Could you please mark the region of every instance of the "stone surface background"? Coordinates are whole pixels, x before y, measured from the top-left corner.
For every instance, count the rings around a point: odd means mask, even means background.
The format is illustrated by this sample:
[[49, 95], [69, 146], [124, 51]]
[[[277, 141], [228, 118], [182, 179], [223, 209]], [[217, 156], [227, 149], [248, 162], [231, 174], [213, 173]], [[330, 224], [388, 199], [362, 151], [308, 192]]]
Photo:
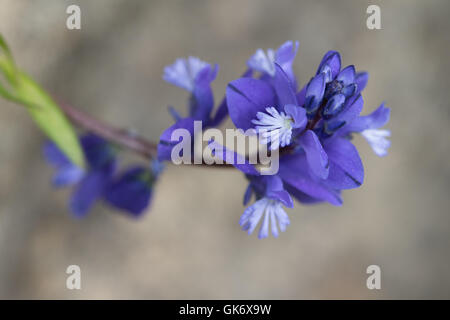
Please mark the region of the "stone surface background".
[[[276, 47], [287, 39], [300, 40], [300, 48], [295, 67], [301, 83], [308, 81], [324, 53], [331, 48], [340, 51], [345, 65], [354, 64], [361, 70], [370, 70], [371, 78], [365, 93], [365, 112], [371, 111], [384, 100], [392, 110], [392, 147], [388, 158], [378, 159], [362, 139], [356, 141], [366, 167], [366, 180], [362, 188], [344, 193], [344, 207], [336, 208], [326, 204], [310, 207], [298, 205], [290, 212], [292, 226], [279, 238], [260, 241], [241, 232], [237, 223], [242, 210], [241, 199], [246, 186], [239, 172], [170, 166], [159, 183], [151, 210], [137, 222], [99, 204], [84, 221], [72, 218], [65, 207], [69, 191], [53, 191], [49, 183], [51, 171], [42, 158], [40, 148], [43, 137], [30, 121], [24, 109], [0, 100], [0, 298], [183, 298], [187, 299], [260, 298], [450, 298], [449, 254], [450, 232], [449, 92], [448, 88], [450, 32], [449, 1], [278, 1], [260, 0], [238, 1], [39, 0], [0, 0], [0, 31], [7, 39], [20, 66], [27, 71], [51, 93], [109, 122], [135, 129], [147, 137], [155, 138], [172, 122], [165, 108], [169, 103], [183, 111], [187, 94], [161, 81], [163, 67], [179, 56], [196, 55], [221, 67], [214, 89], [218, 100], [224, 93], [225, 85], [242, 73], [247, 58], [258, 48]], [[70, 31], [65, 28], [65, 9], [70, 4], [80, 4], [82, 11], [82, 30]], [[82, 268], [82, 291], [70, 291], [65, 288], [65, 268], [72, 263]], [[366, 288], [366, 266], [380, 264], [382, 271], [382, 291], [371, 291]], [[382, 12], [382, 30], [372, 31], [366, 28], [366, 9], [369, 4], [380, 4]]]

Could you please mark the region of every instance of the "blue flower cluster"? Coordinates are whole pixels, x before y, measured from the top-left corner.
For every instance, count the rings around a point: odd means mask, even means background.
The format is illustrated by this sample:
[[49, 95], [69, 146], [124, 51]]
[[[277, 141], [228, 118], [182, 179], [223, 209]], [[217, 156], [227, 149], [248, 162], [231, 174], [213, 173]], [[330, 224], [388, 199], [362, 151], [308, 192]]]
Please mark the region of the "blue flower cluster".
[[[360, 116], [363, 106], [362, 92], [368, 82], [368, 73], [356, 71], [353, 65], [341, 68], [341, 55], [335, 51], [327, 52], [320, 63], [315, 76], [300, 90], [292, 65], [298, 49], [298, 42], [288, 41], [276, 50], [259, 50], [247, 61], [248, 69], [244, 75], [228, 84], [225, 97], [217, 112], [218, 117], [210, 118], [213, 102], [210, 83], [216, 76], [217, 68], [195, 58], [179, 59], [165, 70], [164, 79], [191, 92], [189, 117], [183, 118], [175, 116], [177, 122], [162, 134], [159, 146], [160, 159], [169, 160], [172, 146], [179, 141], [170, 141], [170, 136], [174, 129], [184, 128], [193, 133], [193, 120], [201, 120], [210, 125], [215, 125], [228, 114], [236, 127], [245, 131], [251, 129], [259, 133], [260, 143], [267, 144], [270, 150], [278, 150], [280, 154], [278, 174], [264, 177], [251, 163], [234, 166], [244, 173], [249, 182], [244, 198], [244, 204], [248, 203], [254, 194], [256, 201], [245, 210], [240, 220], [241, 227], [251, 234], [262, 219], [258, 238], [265, 238], [271, 232], [275, 237], [289, 225], [289, 218], [284, 208], [293, 208], [293, 197], [302, 203], [316, 203], [325, 201], [338, 206], [342, 204], [341, 190], [356, 188], [362, 185], [364, 178], [363, 165], [357, 150], [350, 140], [355, 133], [360, 133], [369, 143], [377, 155], [385, 156], [390, 143], [387, 139], [391, 132], [379, 129], [388, 122], [390, 110], [382, 105], [368, 116]], [[222, 161], [226, 161], [225, 155], [234, 152], [225, 149]]]
[[314, 203], [326, 201], [334, 205], [342, 205], [341, 191], [361, 186], [364, 179], [364, 169], [357, 150], [350, 141], [353, 133], [362, 133], [378, 156], [385, 156], [390, 143], [386, 138], [391, 134], [386, 130], [379, 130], [389, 121], [389, 109], [382, 105], [370, 115], [360, 116], [363, 106], [362, 92], [366, 85], [369, 75], [365, 72], [356, 72], [353, 65], [341, 69], [341, 59], [339, 53], [335, 51], [327, 52], [320, 63], [316, 74], [301, 90], [297, 91], [297, 82], [291, 67], [298, 48], [298, 43], [286, 42], [275, 53], [270, 49], [265, 53], [260, 49], [248, 60], [248, 66], [261, 74], [259, 78], [240, 78], [229, 83], [226, 96], [230, 118], [237, 127], [245, 130], [252, 128], [263, 133], [261, 142], [269, 144], [271, 150], [280, 148], [279, 171], [275, 176], [261, 176], [257, 171], [243, 170], [250, 183], [244, 198], [245, 205], [253, 193], [257, 201], [247, 208], [241, 218], [240, 225], [251, 234], [262, 218], [259, 239], [269, 236], [269, 226], [274, 237], [278, 236], [278, 228], [283, 232], [289, 223], [289, 219], [283, 207], [293, 208], [292, 197], [303, 203]]
[[87, 134], [79, 138], [88, 165], [86, 169], [81, 169], [70, 161], [53, 142], [47, 142], [44, 146], [44, 155], [47, 160], [56, 170], [52, 181], [54, 186], [59, 187], [70, 186], [74, 188], [69, 204], [70, 210], [76, 217], [82, 217], [86, 215], [97, 199], [102, 199], [114, 207], [136, 217], [140, 216], [148, 206], [151, 201], [153, 186], [163, 168], [161, 162], [153, 161], [148, 167], [142, 166], [134, 166], [127, 168], [122, 172], [117, 173], [117, 148], [112, 144], [93, 134]]
[[[171, 160], [172, 148], [182, 141], [172, 141], [172, 133], [177, 129], [184, 129], [194, 136], [194, 121], [202, 121], [203, 128], [215, 127], [228, 116], [237, 128], [246, 131], [250, 129], [258, 134], [259, 142], [266, 145], [270, 151], [278, 151], [279, 171], [272, 175], [262, 175], [258, 168], [247, 160], [240, 164], [231, 163], [244, 174], [249, 183], [244, 196], [244, 205], [248, 204], [254, 195], [255, 201], [246, 208], [239, 221], [242, 228], [250, 234], [260, 225], [258, 237], [278, 236], [280, 231], [285, 231], [290, 221], [285, 209], [294, 207], [294, 199], [305, 204], [325, 202], [338, 206], [342, 204], [342, 190], [360, 187], [364, 180], [364, 168], [358, 152], [351, 141], [354, 134], [360, 133], [367, 141], [378, 156], [385, 156], [390, 145], [390, 131], [381, 129], [389, 120], [390, 110], [382, 104], [369, 115], [361, 116], [363, 105], [362, 93], [368, 81], [368, 73], [356, 71], [353, 65], [342, 68], [340, 54], [335, 51], [328, 51], [319, 64], [316, 74], [300, 89], [292, 66], [299, 47], [298, 42], [287, 41], [276, 50], [257, 50], [247, 62], [247, 69], [241, 77], [228, 83], [225, 96], [213, 115], [214, 101], [211, 85], [218, 73], [218, 66], [207, 63], [197, 58], [178, 59], [164, 70], [164, 80], [189, 92], [188, 115], [182, 116], [172, 106], [168, 109], [176, 122], [162, 133], [157, 147], [158, 157], [149, 167], [135, 166], [117, 174], [117, 149], [110, 143], [92, 134], [88, 134], [79, 138], [89, 166], [85, 171], [72, 164], [53, 143], [49, 143], [44, 147], [46, 158], [57, 169], [53, 181], [56, 186], [75, 185], [70, 204], [71, 211], [78, 216], [83, 216], [97, 199], [104, 199], [110, 204], [135, 216], [139, 216], [151, 201], [152, 189], [162, 169], [162, 162]], [[240, 157], [236, 152], [219, 145], [224, 152], [215, 154], [225, 162]], [[214, 150], [218, 150], [216, 142], [211, 141], [210, 146], [215, 145]]]

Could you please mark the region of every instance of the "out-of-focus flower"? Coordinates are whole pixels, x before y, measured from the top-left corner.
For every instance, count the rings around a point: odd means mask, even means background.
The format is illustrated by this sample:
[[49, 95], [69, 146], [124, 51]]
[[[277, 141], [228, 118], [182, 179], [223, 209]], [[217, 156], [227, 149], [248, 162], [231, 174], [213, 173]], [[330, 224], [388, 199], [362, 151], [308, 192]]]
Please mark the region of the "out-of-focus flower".
[[108, 202], [117, 208], [124, 210], [134, 216], [137, 217], [141, 216], [150, 205], [153, 193], [153, 188], [163, 168], [162, 164], [158, 160], [153, 160], [150, 167], [137, 166], [133, 166], [127, 169], [117, 178], [112, 181], [107, 187], [105, 197]]
[[117, 149], [109, 142], [93, 134], [86, 134], [79, 139], [81, 143], [88, 167], [84, 170], [70, 162], [58, 147], [52, 142], [46, 142], [43, 149], [45, 157], [50, 164], [56, 169], [52, 180], [55, 187], [73, 186], [74, 190], [69, 201], [70, 210], [76, 217], [82, 217], [88, 213], [96, 200], [104, 199], [115, 208], [137, 217], [141, 215], [150, 204], [155, 184], [164, 167], [162, 163], [157, 160], [153, 160], [148, 167], [137, 165], [129, 167], [117, 176], [115, 175], [117, 166]]
[[88, 134], [81, 137], [80, 140], [88, 166], [87, 170], [82, 170], [70, 162], [67, 158], [55, 144], [51, 142], [47, 142], [44, 146], [44, 154], [48, 162], [57, 170], [53, 179], [54, 185], [58, 187], [65, 186], [75, 186], [69, 204], [70, 210], [75, 216], [80, 217], [84, 216], [89, 210], [97, 199], [101, 198], [115, 171], [116, 165], [115, 149], [107, 142], [101, 138], [93, 134]]
[[[390, 143], [386, 138], [390, 133], [386, 130], [378, 130], [389, 120], [389, 110], [383, 105], [369, 116], [359, 116], [363, 107], [362, 91], [366, 85], [369, 76], [366, 72], [357, 73], [352, 65], [341, 70], [341, 59], [339, 53], [332, 51], [326, 53], [319, 66], [317, 73], [298, 93], [295, 89], [294, 76], [290, 75], [285, 68], [277, 62], [276, 55], [271, 51], [266, 55], [260, 50], [248, 62], [252, 68], [266, 74], [258, 79], [246, 77], [231, 81], [227, 88], [226, 97], [230, 117], [237, 128], [245, 130], [253, 128], [260, 134], [260, 143], [270, 144], [271, 150], [280, 149], [279, 170], [276, 176], [279, 188], [302, 203], [314, 203], [326, 201], [334, 205], [342, 205], [341, 191], [345, 189], [358, 188], [364, 181], [364, 169], [357, 150], [350, 140], [353, 133], [361, 133], [378, 155], [384, 156]], [[256, 202], [247, 208], [240, 223], [250, 231], [254, 230], [259, 220], [264, 216], [260, 237], [268, 236], [269, 220], [275, 229], [277, 220], [266, 218], [279, 215], [281, 221], [288, 221], [282, 212], [281, 201], [265, 194], [266, 187], [258, 187], [264, 191], [260, 191]], [[256, 181], [265, 181], [250, 164], [235, 166], [248, 176], [251, 171], [251, 186], [254, 191]], [[259, 185], [268, 185], [260, 182]]]

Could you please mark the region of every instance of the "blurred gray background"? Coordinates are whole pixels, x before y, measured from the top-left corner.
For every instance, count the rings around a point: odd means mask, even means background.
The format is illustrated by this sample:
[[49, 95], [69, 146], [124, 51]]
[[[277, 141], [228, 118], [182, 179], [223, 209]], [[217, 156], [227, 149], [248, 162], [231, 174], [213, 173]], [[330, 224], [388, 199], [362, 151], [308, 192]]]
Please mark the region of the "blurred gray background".
[[[45, 163], [40, 150], [44, 138], [21, 107], [0, 99], [0, 298], [108, 298], [183, 298], [187, 299], [258, 298], [275, 299], [312, 298], [450, 298], [450, 197], [449, 88], [450, 1], [283, 1], [261, 0], [238, 1], [38, 0], [0, 0], [0, 30], [9, 43], [18, 64], [54, 95], [110, 123], [133, 129], [154, 140], [172, 123], [165, 107], [170, 104], [184, 111], [187, 94], [161, 80], [163, 68], [177, 57], [192, 55], [221, 64], [218, 79], [214, 83], [216, 101], [224, 95], [226, 83], [241, 75], [248, 57], [258, 48], [276, 48], [286, 40], [300, 40], [300, 48], [294, 67], [302, 85], [312, 76], [323, 54], [331, 48], [341, 52], [344, 65], [355, 64], [358, 69], [370, 71], [370, 82], [364, 93], [366, 114], [385, 101], [391, 109], [392, 148], [387, 158], [377, 158], [364, 140], [355, 139], [366, 169], [365, 183], [361, 188], [344, 192], [344, 206], [337, 208], [327, 204], [304, 206], [298, 204], [290, 211], [291, 225], [278, 239], [260, 240], [241, 231], [237, 222], [244, 208], [241, 203], [246, 184], [243, 175], [236, 171], [170, 166], [159, 181], [151, 210], [140, 220], [132, 220], [99, 204], [86, 219], [78, 220], [70, 216], [66, 207], [69, 190], [52, 190], [50, 183], [52, 171]], [[82, 9], [82, 30], [66, 30], [66, 6], [77, 3]], [[80, 265], [82, 272], [82, 291], [67, 290], [65, 269], [71, 264]], [[382, 290], [366, 289], [366, 267], [372, 264], [380, 265], [382, 272]], [[370, 3], [381, 6], [382, 30], [367, 30], [366, 9]]]

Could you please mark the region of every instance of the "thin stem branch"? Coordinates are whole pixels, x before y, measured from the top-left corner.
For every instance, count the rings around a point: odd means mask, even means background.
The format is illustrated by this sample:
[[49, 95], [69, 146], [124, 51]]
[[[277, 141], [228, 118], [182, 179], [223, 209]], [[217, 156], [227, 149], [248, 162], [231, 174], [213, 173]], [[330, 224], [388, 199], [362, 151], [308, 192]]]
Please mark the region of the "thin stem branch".
[[128, 149], [148, 159], [152, 159], [157, 157], [157, 144], [146, 139], [127, 130], [117, 128], [93, 118], [93, 117], [84, 112], [74, 108], [68, 104], [60, 103], [59, 105], [69, 119], [76, 125], [101, 137], [118, 145]]
[[[116, 128], [110, 125], [96, 119], [84, 112], [74, 108], [68, 104], [60, 103], [59, 105], [61, 109], [66, 115], [72, 123], [109, 141], [120, 146], [138, 154], [149, 160], [153, 159], [157, 157], [157, 144], [148, 140], [145, 138], [127, 130]], [[212, 167], [231, 168], [234, 166], [227, 164], [215, 164], [217, 163], [210, 164], [202, 163], [201, 167]]]

